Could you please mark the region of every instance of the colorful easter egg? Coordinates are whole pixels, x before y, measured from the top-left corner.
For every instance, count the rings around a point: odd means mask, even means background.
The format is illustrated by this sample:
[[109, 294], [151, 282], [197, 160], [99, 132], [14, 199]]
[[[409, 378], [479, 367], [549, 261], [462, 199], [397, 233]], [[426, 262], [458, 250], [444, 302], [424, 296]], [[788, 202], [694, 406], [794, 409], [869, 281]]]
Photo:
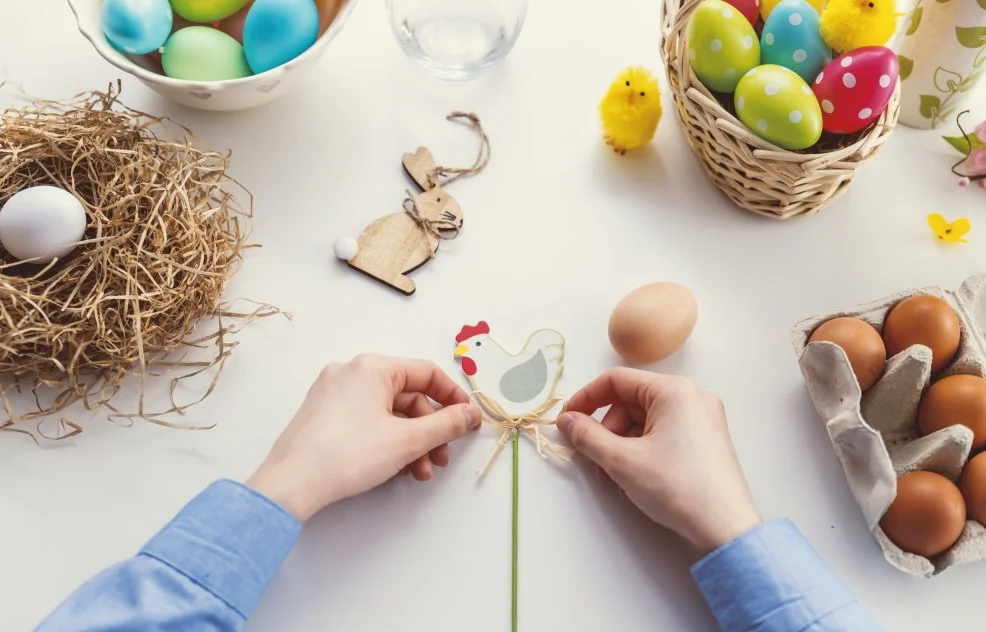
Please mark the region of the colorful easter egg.
[[[760, 13], [765, 21], [769, 18], [775, 8], [783, 0], [761, 0], [760, 9]], [[828, 1], [829, 0], [806, 0], [820, 15], [824, 8]]]
[[159, 49], [166, 42], [172, 31], [173, 15], [168, 0], [104, 0], [101, 9], [101, 19], [104, 33], [111, 44], [123, 52], [135, 55], [143, 55]]
[[740, 11], [750, 24], [755, 27], [759, 18], [760, 4], [760, 0], [724, 0], [728, 3]]
[[175, 13], [190, 22], [203, 24], [211, 23], [228, 18], [243, 8], [250, 0], [169, 0]]
[[727, 93], [734, 91], [741, 77], [760, 63], [760, 45], [753, 27], [736, 8], [720, 0], [705, 0], [696, 8], [689, 21], [688, 28], [688, 54], [691, 65], [699, 80], [710, 90]]
[[318, 10], [313, 0], [255, 0], [247, 16], [243, 30], [243, 41], [247, 59], [251, 69], [258, 74], [279, 66], [299, 56], [314, 44], [318, 36], [320, 21]]
[[887, 106], [895, 91], [899, 74], [899, 64], [894, 52], [883, 46], [873, 46], [853, 50], [836, 58], [819, 73], [812, 86], [823, 113], [823, 126], [826, 132], [845, 134], [857, 132], [876, 120]]
[[176, 32], [170, 37], [163, 50], [161, 60], [166, 76], [174, 78], [193, 81], [219, 81], [243, 78], [251, 75], [242, 46], [234, 39], [221, 31], [205, 26], [191, 26]]
[[808, 148], [817, 142], [822, 133], [822, 114], [819, 104], [807, 83], [791, 70], [777, 65], [763, 65], [750, 71], [743, 76], [736, 89], [734, 103], [738, 117], [752, 131], [765, 140], [785, 149], [796, 150]]
[[782, 0], [767, 19], [761, 37], [761, 54], [763, 63], [783, 66], [792, 70], [808, 83], [815, 79], [818, 73], [832, 58], [832, 52], [821, 37], [819, 29], [820, 19], [818, 12], [804, 0]]

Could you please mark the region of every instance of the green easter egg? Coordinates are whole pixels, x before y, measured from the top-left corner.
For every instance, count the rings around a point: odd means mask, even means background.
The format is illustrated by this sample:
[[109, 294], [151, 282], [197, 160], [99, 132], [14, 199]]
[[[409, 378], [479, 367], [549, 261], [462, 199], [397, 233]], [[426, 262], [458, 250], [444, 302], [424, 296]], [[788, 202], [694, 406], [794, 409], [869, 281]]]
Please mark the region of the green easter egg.
[[175, 13], [188, 21], [198, 23], [210, 23], [222, 20], [233, 15], [243, 8], [251, 0], [169, 0]]
[[749, 21], [733, 6], [720, 0], [706, 0], [697, 6], [689, 21], [687, 33], [689, 61], [699, 80], [712, 91], [728, 93], [734, 92], [740, 79], [746, 72], [760, 64], [761, 52], [759, 40]]
[[221, 31], [206, 26], [192, 26], [179, 30], [170, 37], [162, 51], [162, 64], [166, 75], [173, 78], [194, 81], [219, 81], [243, 78], [252, 74], [246, 59], [243, 46], [233, 38]]
[[813, 146], [819, 139], [822, 132], [822, 112], [814, 93], [798, 74], [787, 68], [776, 65], [763, 65], [752, 70], [742, 77], [735, 91], [734, 103], [738, 117], [756, 135], [780, 147], [791, 150], [800, 150]]

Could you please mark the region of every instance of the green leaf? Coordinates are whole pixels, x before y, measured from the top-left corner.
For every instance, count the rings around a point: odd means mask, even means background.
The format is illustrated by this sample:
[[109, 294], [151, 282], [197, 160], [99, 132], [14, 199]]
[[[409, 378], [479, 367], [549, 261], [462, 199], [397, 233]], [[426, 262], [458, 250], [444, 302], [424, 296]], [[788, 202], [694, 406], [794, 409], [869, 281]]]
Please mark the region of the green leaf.
[[[940, 4], [944, 4], [949, 2], [952, 0], [935, 0]], [[981, 0], [979, 1], [983, 1], [985, 0]]]
[[939, 66], [934, 73], [934, 85], [941, 92], [949, 94], [955, 92], [963, 81], [963, 77], [959, 74]]
[[981, 8], [985, 10], [986, 10], [986, 0], [978, 0], [978, 3]]
[[941, 102], [939, 97], [932, 95], [919, 95], [920, 102], [919, 109], [921, 114], [924, 118], [933, 119], [937, 114], [941, 106]]
[[971, 150], [978, 149], [986, 146], [978, 137], [975, 133], [970, 133], [966, 136], [955, 136], [953, 137], [943, 136], [943, 139], [947, 142], [961, 154], [968, 156]]
[[914, 63], [913, 60], [905, 56], [898, 55], [899, 69], [899, 75], [902, 82], [909, 77], [913, 70]]
[[905, 35], [913, 35], [917, 30], [921, 21], [923, 13], [923, 7], [918, 6], [909, 14], [908, 21], [905, 32]]
[[976, 48], [986, 47], [986, 27], [955, 27], [956, 35], [959, 42], [962, 46], [975, 49]]

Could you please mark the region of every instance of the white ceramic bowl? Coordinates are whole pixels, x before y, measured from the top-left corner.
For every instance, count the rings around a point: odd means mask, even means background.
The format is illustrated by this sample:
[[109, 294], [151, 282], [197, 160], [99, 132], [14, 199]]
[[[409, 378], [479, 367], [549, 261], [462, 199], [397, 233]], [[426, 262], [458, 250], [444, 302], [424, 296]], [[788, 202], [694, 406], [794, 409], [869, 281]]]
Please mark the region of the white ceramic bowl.
[[67, 0], [77, 19], [80, 30], [103, 58], [118, 68], [136, 77], [153, 90], [173, 101], [192, 108], [214, 111], [230, 111], [250, 109], [272, 102], [303, 82], [327, 47], [344, 26], [358, 0], [345, 0], [335, 20], [311, 48], [290, 62], [261, 74], [235, 80], [212, 82], [201, 82], [173, 79], [153, 71], [151, 62], [137, 63], [139, 58], [130, 57], [114, 49], [106, 39], [101, 27], [100, 8], [103, 0]]

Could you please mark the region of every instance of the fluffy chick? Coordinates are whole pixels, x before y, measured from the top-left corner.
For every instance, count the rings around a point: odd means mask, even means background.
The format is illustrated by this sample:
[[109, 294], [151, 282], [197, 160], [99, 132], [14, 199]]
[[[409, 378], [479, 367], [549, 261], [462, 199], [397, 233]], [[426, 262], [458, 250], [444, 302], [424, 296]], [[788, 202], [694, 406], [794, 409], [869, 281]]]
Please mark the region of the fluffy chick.
[[884, 46], [895, 33], [897, 16], [894, 0], [830, 0], [821, 14], [820, 32], [825, 42], [839, 54], [867, 46]]
[[619, 75], [614, 81], [601, 102], [599, 108], [606, 143], [622, 156], [626, 151], [643, 147], [651, 141], [655, 133], [662, 114], [661, 98], [659, 85], [651, 73], [642, 68], [629, 68]]

